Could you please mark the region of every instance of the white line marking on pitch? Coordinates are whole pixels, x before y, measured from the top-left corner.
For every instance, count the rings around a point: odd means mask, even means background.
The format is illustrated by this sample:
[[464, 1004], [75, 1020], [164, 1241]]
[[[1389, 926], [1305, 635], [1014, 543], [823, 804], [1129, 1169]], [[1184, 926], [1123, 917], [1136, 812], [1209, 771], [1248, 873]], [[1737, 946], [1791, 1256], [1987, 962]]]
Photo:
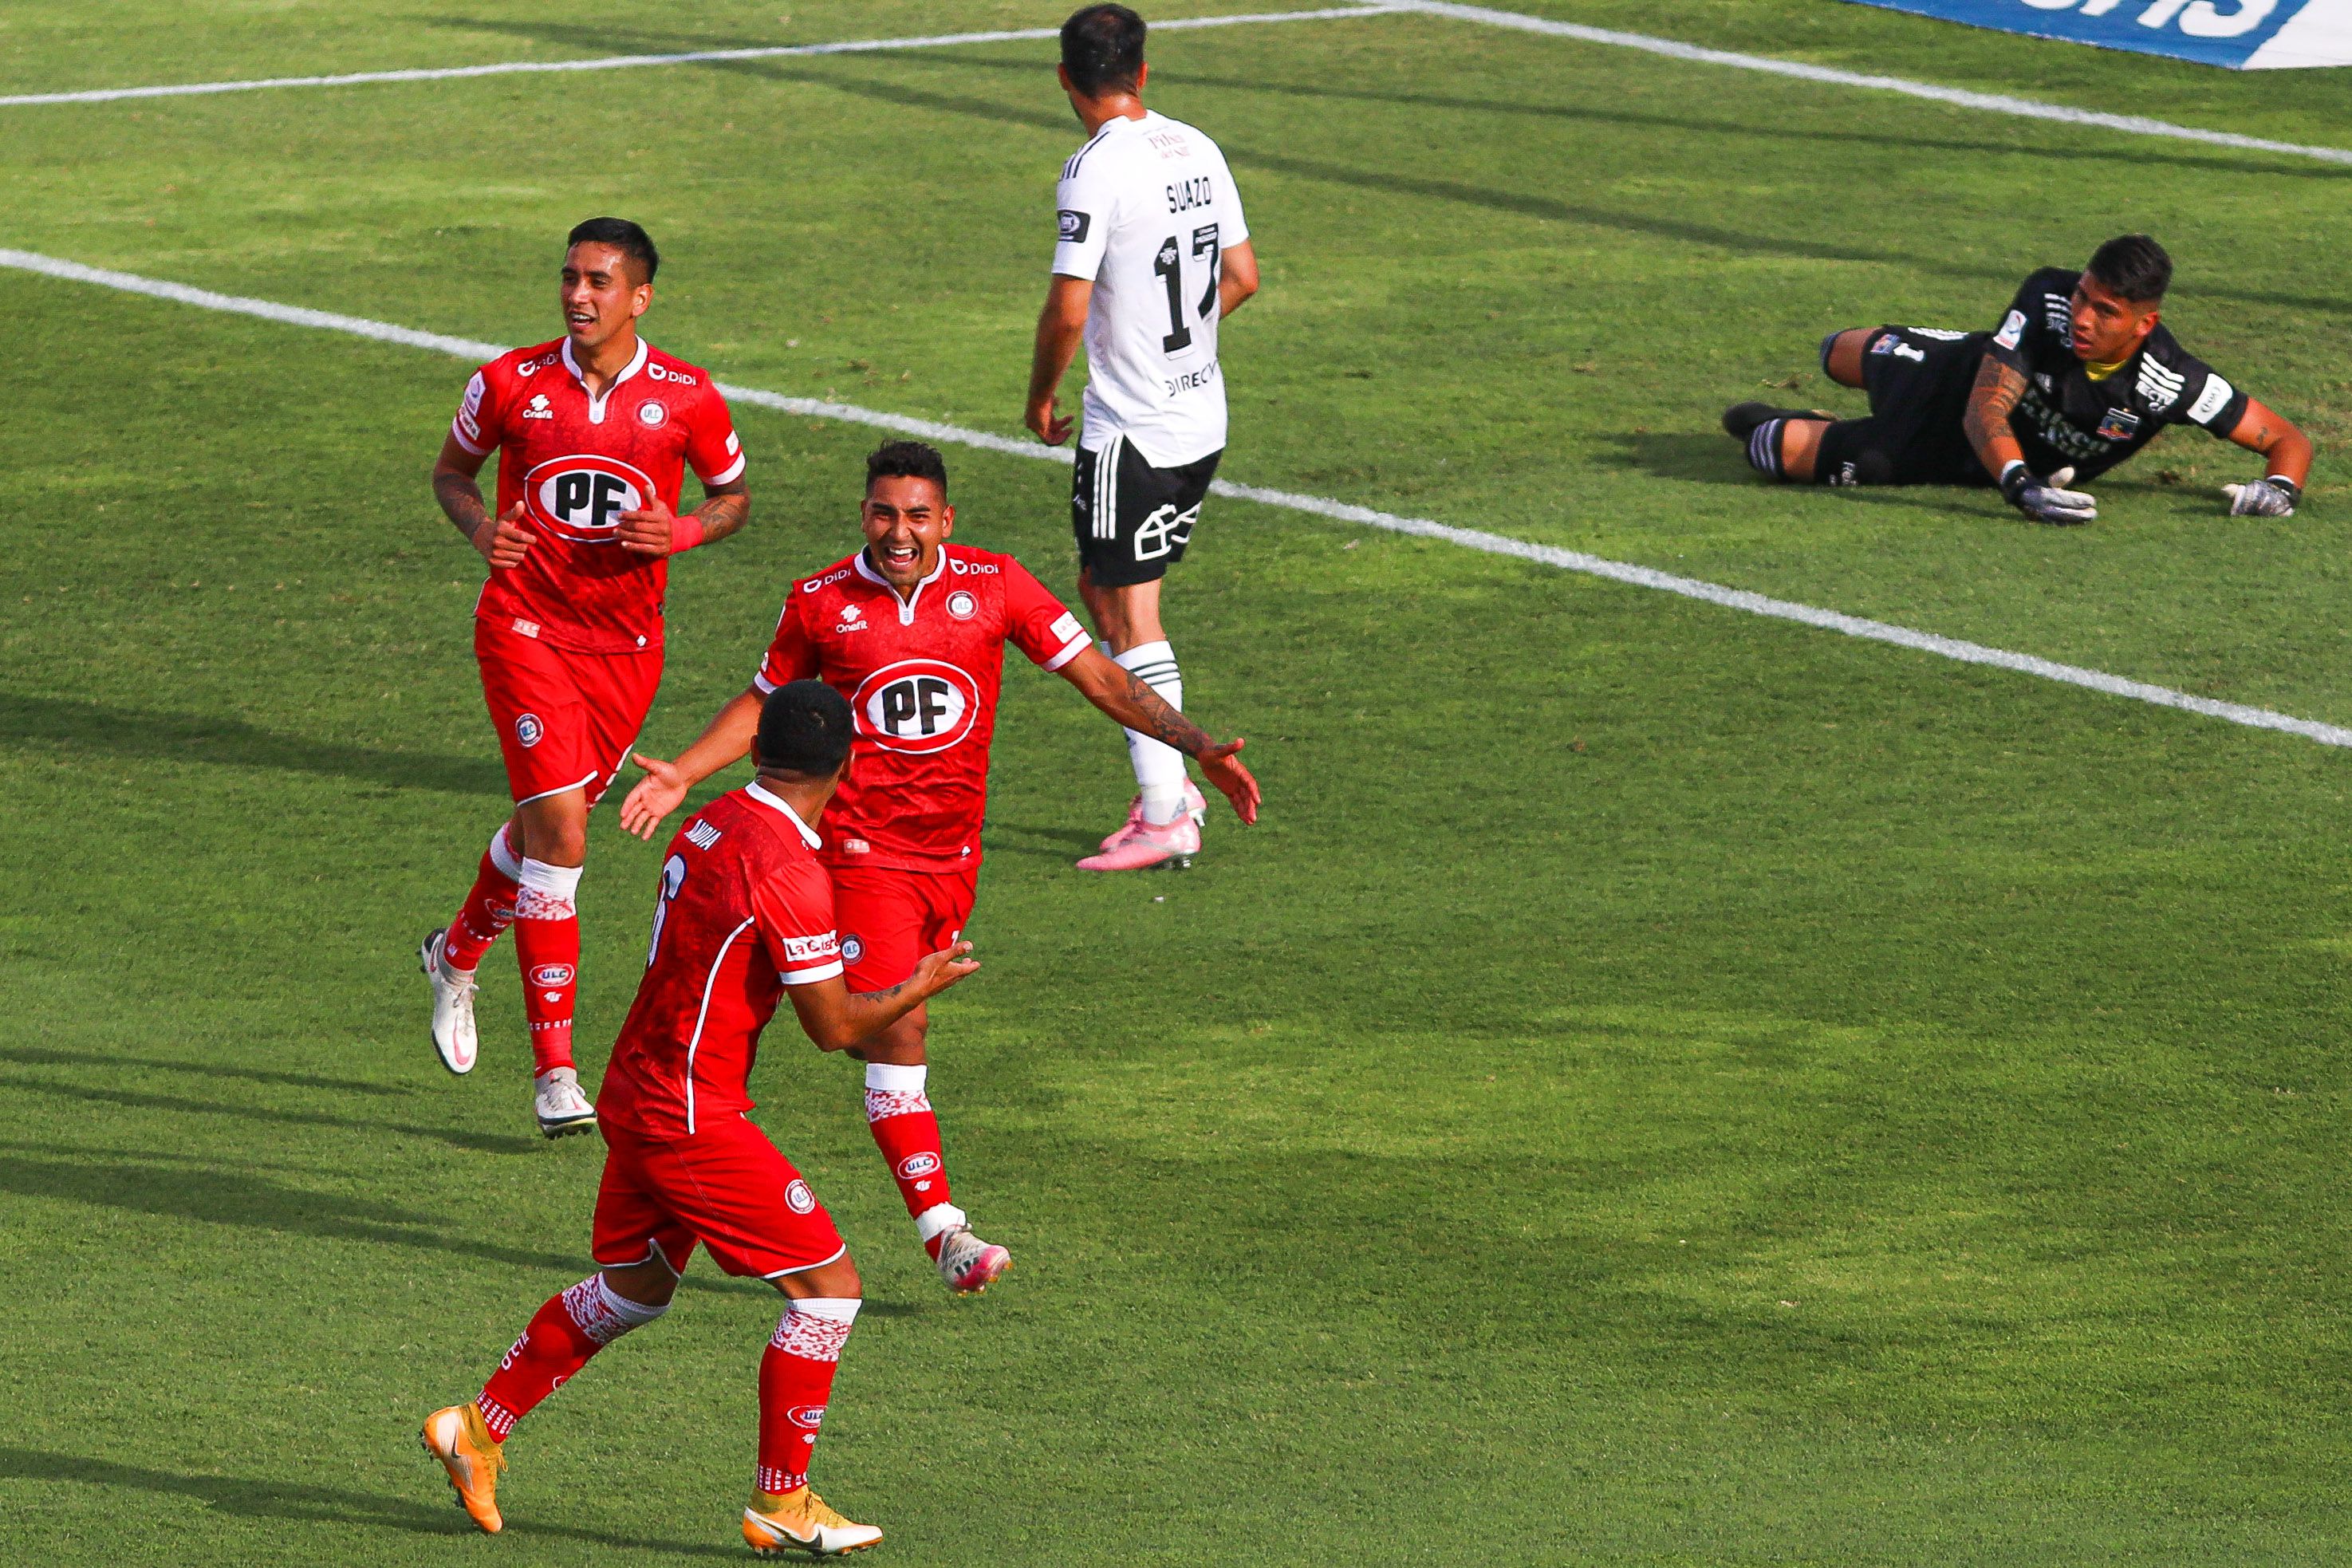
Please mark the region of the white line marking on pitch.
[[1871, 75], [1767, 57], [1715, 49], [1647, 35], [1597, 27], [1444, 0], [1390, 0], [1390, 9], [1453, 17], [1493, 26], [1570, 38], [1592, 44], [1634, 49], [1678, 60], [1778, 75], [1812, 82], [1895, 93], [1978, 110], [2225, 147], [2304, 157], [2340, 164], [2352, 164], [2352, 149], [2295, 143], [2177, 124], [2147, 117], [2120, 115], [1886, 76]]
[[[1973, 664], [1989, 666], [2252, 728], [2282, 731], [2331, 746], [2352, 747], [2352, 730], [2256, 707], [2212, 700], [2105, 672], [1892, 625], [1581, 552], [1313, 496], [1219, 479], [1211, 488], [1220, 495], [1517, 559]], [[432, 351], [471, 362], [489, 361], [510, 346], [424, 331], [378, 321], [242, 297], [2, 247], [0, 266], [206, 309]], [[730, 399], [795, 416], [835, 419], [1021, 458], [1070, 465], [1074, 454], [1013, 437], [847, 405], [721, 383], [719, 389]]]
[[[131, 100], [195, 96], [279, 89], [444, 80], [509, 75], [595, 71], [662, 66], [878, 52], [1057, 37], [1058, 28], [1030, 28], [894, 38], [633, 55], [568, 60], [501, 62], [463, 67], [409, 68], [341, 74], [161, 85], [0, 96], [0, 107], [97, 103]], [[1384, 15], [1393, 7], [1382, 2], [1318, 9], [1171, 19], [1151, 24], [1155, 32]]]

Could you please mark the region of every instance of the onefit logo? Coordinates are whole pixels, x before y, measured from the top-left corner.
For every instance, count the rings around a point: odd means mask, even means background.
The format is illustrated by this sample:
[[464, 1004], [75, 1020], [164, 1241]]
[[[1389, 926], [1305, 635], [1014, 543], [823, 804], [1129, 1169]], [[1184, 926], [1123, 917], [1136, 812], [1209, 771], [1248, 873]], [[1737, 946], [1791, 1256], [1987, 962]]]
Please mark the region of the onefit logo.
[[530, 972], [530, 981], [532, 985], [542, 987], [558, 987], [572, 984], [577, 971], [572, 965], [561, 963], [549, 963], [537, 966]]
[[940, 1159], [936, 1153], [922, 1152], [908, 1156], [898, 1164], [897, 1173], [902, 1179], [911, 1180], [934, 1173], [940, 1168]]
[[655, 490], [649, 477], [629, 464], [593, 454], [575, 454], [551, 459], [533, 468], [524, 478], [525, 502], [533, 520], [560, 536], [576, 542], [601, 543], [613, 542], [621, 512], [640, 509]]
[[919, 658], [898, 661], [869, 673], [851, 701], [860, 735], [885, 750], [909, 754], [929, 754], [954, 747], [971, 732], [980, 708], [978, 687], [972, 678], [960, 668], [941, 660]]

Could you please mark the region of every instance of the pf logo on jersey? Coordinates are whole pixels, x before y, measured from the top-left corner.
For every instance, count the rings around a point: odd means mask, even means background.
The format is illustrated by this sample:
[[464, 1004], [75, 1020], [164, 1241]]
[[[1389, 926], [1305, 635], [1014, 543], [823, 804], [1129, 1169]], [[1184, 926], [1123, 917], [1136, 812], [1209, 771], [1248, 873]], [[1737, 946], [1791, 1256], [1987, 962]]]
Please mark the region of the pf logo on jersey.
[[621, 512], [641, 509], [656, 489], [648, 476], [627, 463], [592, 454], [573, 454], [548, 460], [533, 468], [524, 479], [525, 500], [533, 520], [568, 541], [591, 543], [612, 542]]
[[970, 733], [980, 709], [978, 688], [971, 676], [957, 666], [937, 659], [916, 658], [898, 661], [868, 674], [851, 702], [860, 735], [887, 750], [913, 755], [938, 752], [956, 745]]

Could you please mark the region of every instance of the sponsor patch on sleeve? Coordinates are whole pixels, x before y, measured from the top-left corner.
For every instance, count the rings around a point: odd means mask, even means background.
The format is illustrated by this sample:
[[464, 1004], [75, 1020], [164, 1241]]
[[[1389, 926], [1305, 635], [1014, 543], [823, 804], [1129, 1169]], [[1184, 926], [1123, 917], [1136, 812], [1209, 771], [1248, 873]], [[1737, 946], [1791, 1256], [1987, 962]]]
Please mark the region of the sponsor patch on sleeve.
[[1058, 238], [1061, 243], [1083, 243], [1087, 239], [1091, 225], [1090, 214], [1071, 209], [1060, 209], [1058, 213]]
[[485, 384], [481, 372], [476, 371], [466, 387], [457, 417], [458, 425], [468, 440], [479, 441], [478, 412], [485, 391]]
[[1083, 636], [1083, 629], [1073, 613], [1066, 611], [1049, 627], [1050, 635], [1065, 643]]
[[2021, 311], [2013, 310], [2009, 312], [2000, 328], [1995, 335], [1994, 342], [2004, 349], [2015, 350], [2019, 345], [2027, 324], [2027, 317]]
[[2219, 374], [2209, 373], [2208, 380], [2202, 392], [2190, 409], [2189, 418], [2200, 425], [2208, 424], [2226, 408], [2235, 395], [2233, 386]]
[[796, 966], [816, 963], [839, 957], [839, 948], [835, 933], [829, 931], [820, 936], [787, 937], [782, 943], [785, 955], [790, 962]]

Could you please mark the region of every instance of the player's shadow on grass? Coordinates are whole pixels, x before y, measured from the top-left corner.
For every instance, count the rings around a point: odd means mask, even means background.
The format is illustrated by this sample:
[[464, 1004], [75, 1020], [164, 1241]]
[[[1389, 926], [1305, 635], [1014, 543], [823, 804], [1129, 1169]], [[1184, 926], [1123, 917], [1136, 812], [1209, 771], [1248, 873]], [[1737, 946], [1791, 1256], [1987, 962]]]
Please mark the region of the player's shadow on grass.
[[0, 692], [0, 734], [16, 741], [48, 742], [79, 752], [100, 752], [143, 764], [176, 761], [320, 774], [457, 794], [505, 795], [506, 782], [500, 766], [492, 759], [381, 750], [318, 737], [280, 733], [233, 718], [133, 710], [81, 700]]
[[[992, 822], [987, 825], [990, 853], [1047, 858], [1065, 863], [1097, 852], [1101, 835], [1083, 829], [1006, 822]], [[1030, 842], [1006, 838], [1008, 835], [1026, 836]]]
[[0, 1060], [33, 1065], [102, 1068], [112, 1070], [131, 1069], [152, 1072], [178, 1072], [213, 1079], [229, 1078], [252, 1082], [379, 1096], [405, 1097], [410, 1091], [397, 1086], [370, 1083], [324, 1076], [134, 1056], [68, 1051], [51, 1047], [0, 1047]]
[[[7, 1078], [0, 1080], [9, 1088], [90, 1102], [207, 1118], [227, 1118], [284, 1125], [318, 1127], [368, 1133], [391, 1133], [436, 1140], [472, 1152], [525, 1154], [541, 1148], [541, 1141], [519, 1134], [478, 1132], [457, 1127], [393, 1122], [379, 1117], [352, 1117], [326, 1112], [238, 1104], [146, 1091], [64, 1083], [47, 1079]], [[0, 1048], [0, 1060], [26, 1059], [15, 1047]]]
[[[11, 1446], [0, 1447], [0, 1479], [68, 1483], [194, 1500], [226, 1516], [313, 1522], [345, 1531], [354, 1526], [398, 1530], [430, 1535], [473, 1536], [476, 1530], [453, 1506], [437, 1506], [424, 1500], [285, 1480], [179, 1472], [107, 1459]], [[735, 1558], [742, 1552], [713, 1542], [688, 1543], [651, 1540], [509, 1516], [508, 1533], [557, 1537], [618, 1550]], [[420, 1485], [442, 1486], [441, 1480], [420, 1470]], [[348, 1556], [347, 1543], [321, 1555]]]
[[[1824, 487], [1766, 484], [1747, 466], [1738, 445], [1717, 433], [1666, 432], [1663, 433], [1619, 433], [1610, 437], [1623, 452], [1618, 466], [1636, 468], [1654, 477], [1692, 482], [1806, 493]], [[1836, 490], [1842, 501], [1857, 504], [1894, 505], [1984, 521], [2002, 521], [1997, 516], [1987, 520], [1964, 489], [1948, 487], [1859, 487]]]

